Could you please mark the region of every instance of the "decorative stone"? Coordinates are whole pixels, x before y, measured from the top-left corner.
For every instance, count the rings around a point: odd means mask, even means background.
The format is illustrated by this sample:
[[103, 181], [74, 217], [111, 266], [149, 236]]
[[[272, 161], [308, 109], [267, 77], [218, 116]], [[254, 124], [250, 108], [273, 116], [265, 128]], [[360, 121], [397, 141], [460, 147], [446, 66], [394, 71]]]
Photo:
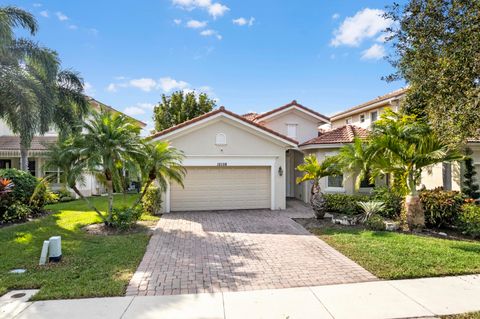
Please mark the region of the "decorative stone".
[[14, 269], [10, 270], [10, 273], [18, 274], [22, 274], [26, 272], [26, 269], [18, 268], [20, 269]]
[[399, 224], [398, 222], [386, 221], [384, 222], [385, 226], [385, 230], [390, 231], [395, 231], [399, 229]]
[[438, 235], [445, 237], [449, 236], [448, 235], [447, 233], [443, 232], [439, 232]]
[[347, 216], [343, 216], [339, 217], [333, 217], [332, 219], [332, 223], [337, 224], [348, 226], [352, 226], [357, 224], [357, 217]]

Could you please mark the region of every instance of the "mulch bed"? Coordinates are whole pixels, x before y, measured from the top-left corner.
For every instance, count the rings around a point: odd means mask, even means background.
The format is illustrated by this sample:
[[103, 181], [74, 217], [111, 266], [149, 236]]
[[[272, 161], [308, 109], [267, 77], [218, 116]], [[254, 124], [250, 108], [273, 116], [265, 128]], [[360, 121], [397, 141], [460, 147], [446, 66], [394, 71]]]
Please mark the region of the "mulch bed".
[[158, 221], [138, 221], [134, 226], [127, 230], [120, 230], [115, 228], [109, 227], [102, 223], [93, 224], [82, 227], [83, 230], [89, 234], [94, 235], [106, 236], [111, 235], [120, 235], [138, 233], [146, 232], [147, 233], [153, 233], [153, 230], [156, 225]]

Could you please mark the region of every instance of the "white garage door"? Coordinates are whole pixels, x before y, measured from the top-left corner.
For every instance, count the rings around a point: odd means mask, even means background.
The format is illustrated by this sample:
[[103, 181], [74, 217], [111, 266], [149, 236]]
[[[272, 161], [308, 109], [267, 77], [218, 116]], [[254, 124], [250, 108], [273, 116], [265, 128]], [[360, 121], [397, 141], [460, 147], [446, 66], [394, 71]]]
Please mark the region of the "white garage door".
[[240, 209], [271, 208], [270, 167], [187, 167], [187, 173], [184, 181], [185, 189], [177, 184], [172, 184], [170, 192], [171, 206], [171, 211], [221, 210], [232, 209]]

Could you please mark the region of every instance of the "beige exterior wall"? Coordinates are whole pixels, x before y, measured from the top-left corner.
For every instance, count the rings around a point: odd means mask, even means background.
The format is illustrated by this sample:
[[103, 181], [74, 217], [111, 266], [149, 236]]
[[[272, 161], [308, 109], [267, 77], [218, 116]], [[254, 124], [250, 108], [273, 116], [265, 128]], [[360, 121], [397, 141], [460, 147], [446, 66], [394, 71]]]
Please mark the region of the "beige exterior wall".
[[[332, 124], [332, 128], [336, 128], [341, 127], [347, 124], [347, 119], [351, 121], [350, 124], [361, 127], [366, 129], [370, 128], [372, 123], [371, 118], [371, 112], [377, 112], [377, 119], [383, 113], [385, 108], [388, 107], [395, 111], [398, 111], [398, 102], [392, 105], [388, 104], [381, 105], [371, 108], [366, 108], [365, 110], [361, 110], [354, 112], [350, 115], [336, 119], [333, 115]], [[361, 123], [361, 115], [365, 115], [365, 121]]]
[[[227, 166], [267, 166], [272, 165], [274, 194], [274, 201], [273, 205], [274, 209], [285, 209], [286, 203], [285, 164], [285, 153], [289, 146], [279, 140], [266, 136], [264, 132], [259, 132], [242, 124], [228, 118], [220, 117], [211, 120], [203, 124], [199, 124], [169, 137], [163, 138], [170, 142], [172, 146], [184, 152], [185, 155], [184, 166], [217, 166], [227, 162]], [[216, 136], [220, 133], [225, 134], [226, 138], [226, 145], [216, 145]], [[281, 177], [278, 172], [281, 166], [283, 173]]]
[[265, 126], [282, 134], [288, 137], [287, 124], [295, 124], [297, 127], [297, 132], [296, 136], [290, 136], [299, 142], [302, 143], [311, 139], [318, 136], [318, 126], [323, 124], [326, 122], [322, 122], [307, 114], [301, 111], [294, 109], [292, 109], [266, 119], [265, 121], [260, 120]]

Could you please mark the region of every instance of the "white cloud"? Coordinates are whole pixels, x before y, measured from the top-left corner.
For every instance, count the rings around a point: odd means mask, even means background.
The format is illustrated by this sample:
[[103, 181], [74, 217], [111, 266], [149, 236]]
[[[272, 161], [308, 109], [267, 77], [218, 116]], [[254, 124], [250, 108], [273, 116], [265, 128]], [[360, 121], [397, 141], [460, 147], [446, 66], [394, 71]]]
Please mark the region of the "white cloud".
[[145, 114], [145, 110], [139, 107], [133, 106], [132, 107], [128, 107], [124, 109], [123, 113], [124, 113], [130, 116], [141, 115]]
[[112, 83], [111, 83], [107, 86], [106, 90], [109, 92], [117, 92], [118, 88], [116, 84]]
[[252, 26], [254, 24], [255, 18], [253, 17], [249, 17], [251, 18], [247, 20], [246, 18], [240, 17], [241, 18], [234, 19], [232, 20], [233, 24], [235, 24], [240, 26], [249, 25], [247, 26]]
[[33, 7], [42, 7], [42, 4], [40, 3], [33, 3]]
[[215, 19], [218, 17], [223, 16], [226, 12], [230, 10], [227, 6], [224, 5], [219, 3], [213, 3], [208, 9], [209, 14]]
[[226, 12], [230, 10], [227, 6], [222, 4], [218, 2], [212, 3], [212, 0], [172, 0], [172, 4], [176, 5], [184, 9], [188, 10], [192, 10], [198, 8], [205, 10], [215, 19], [218, 17], [223, 16]]
[[151, 103], [137, 103], [138, 106], [143, 109], [148, 110], [153, 110], [153, 109], [155, 105]]
[[381, 45], [377, 44], [373, 44], [371, 47], [366, 50], [365, 49], [362, 53], [362, 59], [372, 59], [377, 60], [382, 58], [386, 55], [385, 48]]
[[76, 25], [72, 25], [74, 24], [68, 26], [68, 28], [72, 30], [77, 30], [78, 28], [78, 26]]
[[46, 10], [42, 10], [44, 11], [40, 11], [39, 14], [43, 17], [48, 18], [49, 16], [49, 12]]
[[175, 19], [173, 20], [174, 24], [179, 25], [181, 24], [182, 20], [180, 19]]
[[85, 82], [84, 85], [84, 90], [85, 94], [90, 96], [94, 96], [96, 91], [95, 90], [91, 83], [87, 82]]
[[167, 93], [173, 90], [179, 90], [188, 88], [190, 84], [184, 81], [178, 81], [170, 77], [164, 77], [159, 79], [158, 88], [162, 89], [163, 91]]
[[69, 19], [68, 16], [67, 16], [61, 12], [60, 13], [59, 11], [55, 13], [57, 17], [60, 21], [65, 21]]
[[195, 29], [200, 28], [204, 28], [207, 24], [207, 22], [206, 21], [190, 20], [186, 23], [186, 26], [189, 28], [193, 28]]
[[115, 76], [114, 79], [117, 80], [125, 80], [128, 78], [124, 76]]
[[138, 79], [133, 79], [129, 81], [130, 86], [141, 89], [142, 90], [146, 92], [148, 92], [155, 88], [157, 84], [156, 81], [150, 78], [142, 78]]
[[100, 33], [99, 32], [97, 29], [93, 28], [89, 28], [88, 31], [89, 33], [95, 36], [96, 36]]
[[336, 47], [341, 45], [354, 46], [359, 46], [363, 40], [377, 36], [382, 31], [393, 24], [393, 20], [383, 18], [384, 10], [366, 8], [354, 14], [354, 16], [345, 18], [345, 19], [337, 30], [334, 31], [334, 37], [331, 41], [331, 45]]
[[208, 37], [210, 36], [214, 36], [219, 40], [223, 39], [222, 38], [222, 37], [216, 30], [208, 29], [200, 32], [200, 35]]
[[339, 18], [340, 16], [340, 14], [336, 13], [332, 15], [332, 19], [335, 20]]

